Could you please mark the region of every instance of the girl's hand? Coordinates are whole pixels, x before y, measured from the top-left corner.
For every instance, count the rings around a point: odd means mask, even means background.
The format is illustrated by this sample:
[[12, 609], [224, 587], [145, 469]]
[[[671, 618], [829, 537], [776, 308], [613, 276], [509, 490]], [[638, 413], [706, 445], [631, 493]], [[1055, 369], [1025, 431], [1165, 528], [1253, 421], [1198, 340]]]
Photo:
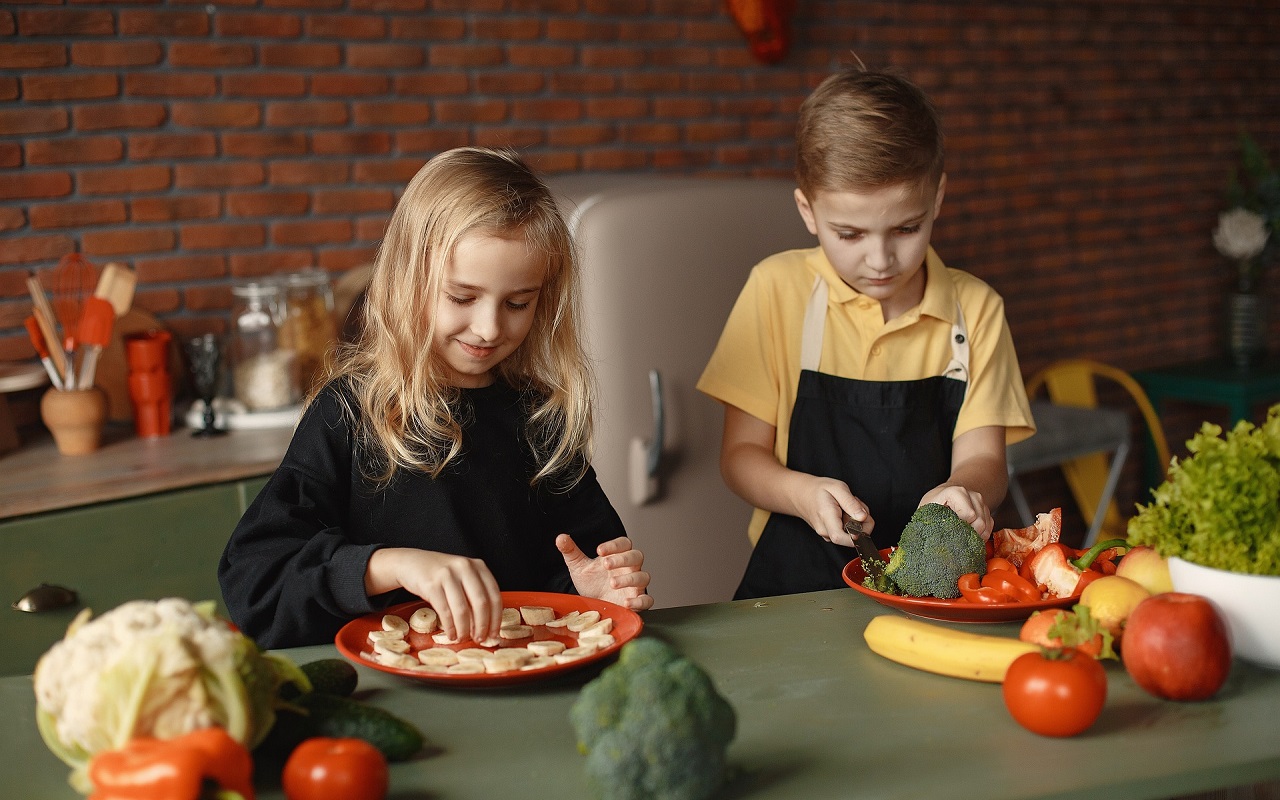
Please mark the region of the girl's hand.
[[501, 625], [502, 599], [498, 584], [482, 560], [438, 552], [411, 548], [385, 548], [375, 551], [368, 562], [365, 578], [366, 593], [373, 595], [399, 588], [403, 588], [428, 602], [437, 613], [445, 635], [458, 639], [469, 638], [478, 642], [497, 635]]
[[560, 534], [554, 542], [564, 559], [574, 585], [582, 596], [605, 600], [636, 611], [645, 610], [653, 606], [653, 598], [645, 592], [650, 580], [649, 574], [643, 571], [643, 552], [634, 548], [629, 537], [621, 537], [601, 544], [597, 549], [597, 558], [589, 558], [567, 534]]
[[846, 483], [835, 479], [805, 475], [799, 486], [799, 491], [793, 496], [793, 503], [799, 511], [799, 516], [825, 540], [842, 546], [854, 546], [853, 538], [844, 531], [844, 519], [849, 517], [860, 522], [865, 533], [873, 533], [875, 523], [864, 503], [852, 494]]
[[927, 493], [922, 499], [920, 505], [935, 503], [944, 505], [950, 508], [963, 520], [971, 525], [984, 541], [989, 539], [993, 531], [993, 522], [991, 514], [983, 498], [981, 493], [953, 484], [943, 484]]

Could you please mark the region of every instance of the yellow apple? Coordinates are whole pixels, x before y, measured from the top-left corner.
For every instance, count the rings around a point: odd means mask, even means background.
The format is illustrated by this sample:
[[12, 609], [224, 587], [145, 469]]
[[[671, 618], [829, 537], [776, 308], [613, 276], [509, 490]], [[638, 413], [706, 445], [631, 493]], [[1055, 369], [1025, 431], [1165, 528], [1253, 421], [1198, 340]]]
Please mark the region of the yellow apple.
[[1080, 603], [1089, 607], [1092, 616], [1102, 626], [1111, 631], [1112, 635], [1117, 641], [1121, 638], [1124, 624], [1132, 612], [1140, 603], [1152, 595], [1143, 586], [1132, 580], [1118, 575], [1109, 575], [1094, 580], [1085, 587], [1080, 596]]
[[1130, 550], [1122, 558], [1117, 566], [1115, 574], [1137, 582], [1153, 595], [1173, 591], [1167, 560], [1149, 546], [1139, 545]]

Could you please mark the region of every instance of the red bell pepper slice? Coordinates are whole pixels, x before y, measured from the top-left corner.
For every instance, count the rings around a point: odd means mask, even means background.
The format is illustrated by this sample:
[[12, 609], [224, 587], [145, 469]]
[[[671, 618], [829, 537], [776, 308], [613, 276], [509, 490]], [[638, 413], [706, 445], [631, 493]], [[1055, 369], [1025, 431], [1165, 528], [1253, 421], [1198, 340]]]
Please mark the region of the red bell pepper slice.
[[976, 573], [968, 573], [961, 576], [957, 582], [962, 598], [969, 602], [979, 604], [1008, 603], [1013, 602], [1012, 598], [995, 588], [982, 585], [980, 576]]

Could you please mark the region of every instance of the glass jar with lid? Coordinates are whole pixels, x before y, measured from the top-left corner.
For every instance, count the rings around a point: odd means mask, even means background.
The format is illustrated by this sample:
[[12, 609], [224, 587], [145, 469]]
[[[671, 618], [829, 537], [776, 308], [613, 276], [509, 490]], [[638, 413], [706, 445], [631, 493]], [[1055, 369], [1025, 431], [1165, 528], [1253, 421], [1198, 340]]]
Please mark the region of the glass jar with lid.
[[281, 282], [284, 295], [280, 335], [282, 344], [296, 353], [300, 389], [304, 393], [311, 392], [322, 378], [326, 360], [335, 346], [337, 338], [333, 314], [334, 301], [329, 275], [321, 269], [308, 269], [285, 275]]
[[296, 371], [296, 358], [294, 352], [283, 344], [280, 332], [283, 314], [282, 292], [278, 282], [260, 280], [240, 283], [232, 287], [233, 303], [229, 359], [231, 364], [235, 396], [250, 412], [274, 410], [297, 404], [301, 396]]

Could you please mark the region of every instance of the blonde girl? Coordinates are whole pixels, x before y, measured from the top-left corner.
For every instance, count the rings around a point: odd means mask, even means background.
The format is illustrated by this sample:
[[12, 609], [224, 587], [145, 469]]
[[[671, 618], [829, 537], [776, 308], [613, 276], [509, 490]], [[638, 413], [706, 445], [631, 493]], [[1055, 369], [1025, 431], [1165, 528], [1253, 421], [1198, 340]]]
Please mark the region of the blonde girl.
[[589, 464], [593, 396], [588, 363], [580, 342], [578, 273], [571, 237], [547, 187], [518, 156], [510, 152], [463, 147], [434, 157], [410, 182], [389, 223], [366, 294], [363, 327], [354, 343], [340, 350], [325, 385], [309, 400], [285, 458], [235, 530], [219, 564], [219, 576], [228, 610], [241, 629], [269, 648], [327, 642], [347, 620], [416, 596], [432, 603], [447, 635], [481, 641], [499, 629], [502, 589], [576, 592], [642, 610], [651, 606], [641, 552], [633, 547]]

